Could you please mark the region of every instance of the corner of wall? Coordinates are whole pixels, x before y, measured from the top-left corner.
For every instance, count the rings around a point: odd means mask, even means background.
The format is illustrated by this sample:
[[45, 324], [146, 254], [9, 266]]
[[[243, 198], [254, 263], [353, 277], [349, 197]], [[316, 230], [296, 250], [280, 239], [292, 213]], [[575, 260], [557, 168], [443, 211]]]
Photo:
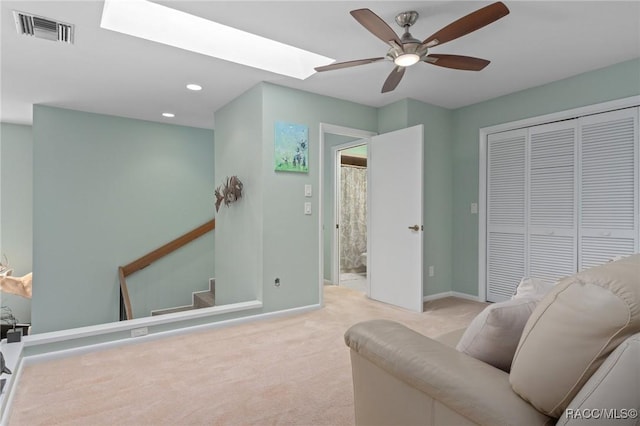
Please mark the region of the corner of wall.
[[408, 99], [405, 98], [377, 109], [378, 134], [381, 134], [409, 127], [409, 106]]

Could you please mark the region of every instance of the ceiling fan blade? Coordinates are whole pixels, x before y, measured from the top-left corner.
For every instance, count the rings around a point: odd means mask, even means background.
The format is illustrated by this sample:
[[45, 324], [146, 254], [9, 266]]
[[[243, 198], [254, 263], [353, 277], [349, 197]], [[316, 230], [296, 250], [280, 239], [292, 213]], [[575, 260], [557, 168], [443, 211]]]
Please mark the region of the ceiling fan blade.
[[371, 10], [365, 8], [351, 11], [351, 15], [363, 26], [373, 34], [386, 43], [393, 46], [392, 41], [398, 45], [402, 47], [402, 43], [400, 39], [393, 29], [383, 20]]
[[509, 14], [509, 9], [501, 2], [496, 2], [469, 14], [455, 21], [424, 40], [423, 45], [430, 47], [443, 44], [477, 30]]
[[485, 68], [491, 61], [479, 58], [458, 55], [436, 54], [430, 54], [423, 60], [425, 62], [443, 67], [462, 70], [479, 71]]
[[389, 75], [384, 83], [383, 87], [381, 92], [384, 93], [392, 91], [395, 89], [401, 80], [405, 72], [405, 67], [396, 66]]
[[383, 57], [379, 57], [375, 58], [372, 58], [356, 60], [349, 61], [330, 64], [325, 66], [316, 67], [315, 70], [318, 72], [327, 71], [344, 68], [362, 65], [368, 64], [380, 61], [386, 59]]

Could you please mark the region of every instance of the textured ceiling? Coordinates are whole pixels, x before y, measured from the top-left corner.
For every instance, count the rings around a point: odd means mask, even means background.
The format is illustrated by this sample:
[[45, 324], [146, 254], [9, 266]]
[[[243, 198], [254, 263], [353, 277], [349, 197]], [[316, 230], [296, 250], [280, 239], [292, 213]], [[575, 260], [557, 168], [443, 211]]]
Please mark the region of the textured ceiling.
[[[257, 83], [264, 81], [378, 107], [409, 97], [446, 108], [457, 108], [635, 58], [640, 57], [640, 2], [589, 1], [585, 2], [505, 1], [511, 12], [507, 17], [464, 37], [434, 48], [430, 52], [467, 55], [488, 59], [493, 62], [482, 72], [457, 71], [420, 63], [408, 69], [403, 80], [394, 92], [381, 94], [380, 89], [393, 65], [387, 61], [358, 67], [316, 74], [303, 81], [239, 65], [101, 29], [102, 1], [1, 1], [1, 122], [31, 123], [32, 105], [37, 103], [106, 114], [213, 129], [215, 111]], [[350, 10], [366, 7], [371, 9], [401, 33], [392, 20], [398, 12], [417, 10], [421, 16], [411, 31], [416, 38], [423, 39], [449, 23], [491, 2], [467, 1], [338, 1], [232, 2], [175, 0], [158, 3], [343, 61], [385, 55], [387, 47], [355, 21], [349, 14]], [[17, 35], [11, 10], [17, 10], [76, 24], [76, 44], [68, 45]], [[205, 87], [201, 92], [186, 91], [185, 84], [195, 82]], [[165, 111], [175, 112], [176, 117], [168, 120], [160, 115]]]

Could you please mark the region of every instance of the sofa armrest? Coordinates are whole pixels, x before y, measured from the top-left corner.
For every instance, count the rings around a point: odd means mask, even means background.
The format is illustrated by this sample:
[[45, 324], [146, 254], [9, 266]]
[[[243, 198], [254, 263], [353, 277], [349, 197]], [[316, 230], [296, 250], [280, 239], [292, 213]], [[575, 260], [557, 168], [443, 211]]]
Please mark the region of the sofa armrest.
[[523, 425], [537, 425], [552, 424], [556, 421], [539, 412], [513, 392], [509, 383], [508, 374], [441, 343], [420, 334], [398, 323], [386, 320], [373, 320], [355, 324], [345, 333], [345, 342], [351, 349], [377, 366], [402, 381], [435, 399], [461, 415], [478, 424], [497, 425], [502, 424]]
[[466, 330], [466, 328], [462, 328], [455, 330], [433, 337], [433, 339], [439, 342], [451, 347], [456, 348], [458, 343]]

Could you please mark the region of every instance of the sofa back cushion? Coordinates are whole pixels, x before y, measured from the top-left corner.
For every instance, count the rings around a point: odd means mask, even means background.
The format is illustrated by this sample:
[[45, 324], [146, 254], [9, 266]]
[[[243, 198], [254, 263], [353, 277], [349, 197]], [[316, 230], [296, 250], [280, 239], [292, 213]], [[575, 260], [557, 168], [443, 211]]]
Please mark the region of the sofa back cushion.
[[513, 390], [543, 413], [557, 419], [584, 384], [618, 345], [632, 335], [640, 331], [640, 255], [634, 255], [621, 260], [589, 269], [560, 281], [538, 305], [530, 317], [524, 329], [511, 366], [510, 381]]

